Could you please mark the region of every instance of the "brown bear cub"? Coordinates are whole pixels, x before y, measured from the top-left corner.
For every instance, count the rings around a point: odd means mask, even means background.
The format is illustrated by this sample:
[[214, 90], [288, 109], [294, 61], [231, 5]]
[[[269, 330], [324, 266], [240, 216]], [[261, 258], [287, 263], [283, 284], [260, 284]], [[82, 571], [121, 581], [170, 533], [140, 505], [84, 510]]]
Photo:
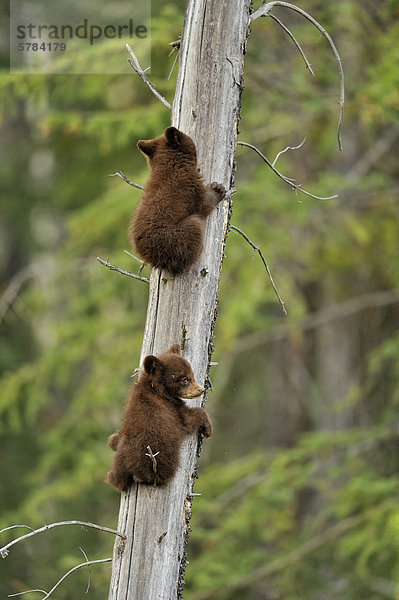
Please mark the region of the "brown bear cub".
[[137, 146], [146, 157], [151, 171], [149, 180], [144, 189], [143, 197], [132, 218], [129, 229], [129, 236], [134, 247], [145, 263], [149, 264], [156, 268], [165, 269], [175, 275], [182, 273], [198, 260], [203, 247], [204, 220], [225, 196], [225, 188], [219, 183], [204, 184], [198, 169], [196, 149], [193, 141], [190, 137], [174, 127], [168, 127], [162, 135], [152, 140], [139, 140]]
[[179, 453], [182, 441], [187, 435], [200, 432], [206, 437], [211, 436], [212, 427], [208, 414], [202, 407], [188, 407], [181, 398], [196, 398], [204, 392], [204, 388], [196, 382], [190, 364], [181, 355], [179, 345], [174, 345], [158, 357], [149, 354], [144, 361], [144, 371], [136, 385], [130, 391], [121, 429], [110, 436], [108, 443], [115, 452], [113, 467], [107, 475], [107, 481], [120, 491], [126, 491], [133, 481], [147, 484], [162, 485], [171, 480], [175, 473], [179, 462]]

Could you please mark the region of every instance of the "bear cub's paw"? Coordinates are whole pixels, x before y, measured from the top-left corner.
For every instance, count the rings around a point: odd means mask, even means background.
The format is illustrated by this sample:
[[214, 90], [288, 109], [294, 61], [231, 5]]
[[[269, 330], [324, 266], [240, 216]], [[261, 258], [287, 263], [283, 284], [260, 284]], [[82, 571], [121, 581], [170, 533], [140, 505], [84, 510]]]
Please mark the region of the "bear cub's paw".
[[212, 432], [212, 424], [206, 412], [204, 416], [204, 421], [200, 428], [200, 432], [204, 437], [208, 438], [211, 436]]
[[120, 433], [119, 432], [115, 432], [115, 433], [109, 436], [108, 443], [109, 447], [116, 452], [120, 437]]
[[217, 182], [213, 182], [209, 185], [209, 189], [213, 191], [218, 197], [218, 202], [220, 202], [225, 197], [226, 193], [226, 191], [223, 185]]

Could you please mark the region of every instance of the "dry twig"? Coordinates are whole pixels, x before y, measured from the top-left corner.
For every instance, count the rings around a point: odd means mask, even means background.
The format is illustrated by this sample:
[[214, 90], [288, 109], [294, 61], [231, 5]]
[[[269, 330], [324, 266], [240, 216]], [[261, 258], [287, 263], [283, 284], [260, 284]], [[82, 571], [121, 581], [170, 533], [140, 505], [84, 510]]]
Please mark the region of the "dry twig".
[[119, 273], [149, 284], [149, 279], [136, 274], [130, 272], [120, 268], [107, 261], [104, 260], [97, 256], [97, 260], [102, 264], [107, 267], [111, 270], [117, 271]]
[[130, 185], [138, 189], [145, 189], [141, 185], [131, 181], [124, 175], [122, 171], [118, 171], [107, 176], [113, 176], [111, 177], [117, 176]]
[[40, 589], [30, 589], [32, 590], [28, 590], [21, 592], [20, 592], [13, 594], [9, 594], [8, 597], [13, 597], [26, 594], [29, 593], [37, 592], [42, 593], [45, 595], [47, 594], [47, 591]]
[[13, 540], [1, 548], [0, 549], [0, 556], [5, 559], [9, 553], [9, 548], [10, 548], [17, 543], [39, 533], [46, 531], [59, 526], [79, 525], [84, 527], [84, 526], [100, 530], [117, 535], [123, 539], [127, 539], [125, 535], [113, 529], [88, 522], [82, 521], [72, 520], [74, 521], [65, 521], [52, 523], [44, 526], [38, 529], [33, 530], [29, 533], [19, 537]]
[[179, 56], [179, 54], [181, 43], [181, 35], [177, 40], [169, 43], [169, 44], [172, 48], [168, 56], [172, 56], [176, 51], [176, 56], [174, 60], [173, 64], [167, 79], [169, 80], [173, 72]]
[[[91, 580], [91, 569], [89, 564], [89, 566], [88, 582], [85, 593], [86, 596], [90, 588]], [[79, 548], [87, 561], [85, 562], [89, 562], [89, 559], [85, 551], [80, 547]]]
[[154, 477], [153, 487], [156, 487], [158, 479], [157, 472], [158, 468], [157, 467], [157, 462], [156, 457], [159, 453], [159, 451], [154, 454], [150, 446], [147, 446], [148, 453], [144, 454], [149, 457], [151, 458], [153, 471], [155, 476]]
[[16, 528], [26, 528], [33, 532], [35, 530], [29, 526], [25, 525], [14, 525], [5, 528], [1, 530], [0, 529], [0, 534], [6, 531]]
[[178, 58], [178, 53], [177, 53], [173, 63], [167, 79], [169, 81], [171, 77], [177, 62]]
[[150, 446], [147, 446], [148, 453], [144, 454], [149, 457], [150, 457], [152, 461], [153, 471], [155, 473], [157, 473], [157, 462], [156, 457], [159, 453], [159, 451], [154, 454]]
[[4, 292], [0, 298], [0, 326], [1, 326], [7, 315], [10, 310], [13, 309], [14, 304], [17, 300], [26, 282], [37, 276], [37, 270], [34, 265], [30, 265], [23, 268], [14, 275], [8, 284]]
[[146, 76], [145, 72], [140, 65], [137, 58], [129, 44], [126, 44], [126, 47], [132, 58], [133, 62], [129, 59], [127, 60], [137, 74], [140, 76], [152, 92], [164, 105], [167, 109], [171, 110], [172, 108], [168, 101], [157, 91], [155, 87]]
[[180, 37], [176, 40], [169, 43], [170, 46], [172, 47], [170, 52], [168, 56], [171, 56], [174, 52], [178, 52], [180, 50], [181, 42], [181, 36], [178, 36]]
[[[328, 200], [333, 199], [338, 197], [337, 194], [327, 197], [322, 197], [312, 194], [304, 189], [299, 185], [294, 183], [293, 179], [287, 177], [281, 173], [273, 166], [274, 164], [269, 161], [257, 147], [253, 145], [246, 142], [241, 141], [237, 141], [237, 144], [248, 147], [254, 150], [264, 161], [278, 176], [295, 190], [316, 199], [321, 200]], [[274, 162], [276, 162], [278, 155], [277, 156]]]
[[268, 17], [271, 17], [274, 21], [278, 23], [281, 28], [286, 32], [293, 41], [295, 45], [299, 51], [305, 63], [306, 67], [311, 73], [314, 77], [314, 73], [308, 60], [307, 59], [305, 54], [295, 37], [286, 25], [279, 19], [270, 13], [269, 13]]
[[126, 254], [130, 256], [142, 265], [146, 264], [140, 259], [134, 255], [130, 252], [126, 250], [124, 250], [122, 251], [126, 253]]
[[47, 600], [50, 596], [55, 590], [70, 574], [79, 569], [85, 566], [89, 566], [95, 564], [110, 562], [112, 561], [112, 557], [108, 558], [88, 561], [75, 566], [62, 576], [62, 578], [53, 586], [49, 592], [43, 591], [45, 590], [34, 589], [9, 595], [8, 597], [15, 597], [24, 594], [32, 592], [40, 592], [45, 594], [41, 600]]
[[[138, 275], [140, 275], [146, 265], [147, 266], [145, 262], [140, 259], [130, 252], [126, 250], [124, 250], [124, 252], [140, 263], [140, 267], [138, 271]], [[152, 268], [150, 267], [149, 267], [150, 269]]]
[[269, 267], [259, 247], [254, 244], [242, 230], [232, 225], [229, 225], [229, 230], [232, 230], [240, 234], [251, 246], [256, 252], [258, 252], [264, 265], [268, 275], [274, 291], [277, 297], [282, 308], [284, 314], [287, 315], [287, 313], [284, 302], [281, 298], [279, 294], [275, 284]]
[[336, 47], [331, 37], [318, 21], [307, 12], [295, 5], [284, 1], [277, 0], [270, 2], [263, 2], [259, 9], [251, 15], [250, 22], [252, 22], [260, 17], [273, 16], [269, 13], [274, 7], [278, 6], [290, 9], [300, 14], [312, 23], [321, 33], [327, 40], [333, 52], [337, 62], [340, 78], [340, 98], [339, 102], [340, 106], [340, 110], [337, 133], [339, 149], [342, 150], [341, 129], [343, 117], [344, 103], [344, 74], [341, 59]]
[[[276, 163], [280, 156], [289, 150], [296, 150], [301, 148], [304, 144], [306, 140], [306, 136], [301, 143], [299, 145], [295, 146], [288, 146], [279, 152], [276, 156], [272, 164], [272, 167], [274, 167]], [[289, 179], [291, 178], [286, 178]]]

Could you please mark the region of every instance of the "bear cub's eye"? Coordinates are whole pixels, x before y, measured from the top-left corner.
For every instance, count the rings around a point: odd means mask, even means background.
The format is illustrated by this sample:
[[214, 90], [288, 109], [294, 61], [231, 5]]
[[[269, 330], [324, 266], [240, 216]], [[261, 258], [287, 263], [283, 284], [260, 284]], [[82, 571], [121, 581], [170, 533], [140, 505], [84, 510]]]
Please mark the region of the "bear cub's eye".
[[187, 386], [189, 382], [188, 378], [184, 378], [181, 382], [183, 386]]

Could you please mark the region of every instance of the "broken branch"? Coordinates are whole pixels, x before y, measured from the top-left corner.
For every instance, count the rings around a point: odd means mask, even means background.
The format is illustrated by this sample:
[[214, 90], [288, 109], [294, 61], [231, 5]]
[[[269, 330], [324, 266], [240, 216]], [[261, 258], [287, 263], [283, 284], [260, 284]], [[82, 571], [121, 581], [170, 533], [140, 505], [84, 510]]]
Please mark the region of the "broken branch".
[[172, 54], [176, 52], [176, 56], [174, 60], [173, 64], [167, 79], [169, 80], [173, 72], [179, 56], [179, 54], [181, 43], [181, 36], [179, 36], [178, 40], [169, 43], [169, 44], [172, 48], [168, 56], [172, 56]]
[[152, 92], [170, 111], [172, 108], [168, 101], [157, 91], [155, 87], [146, 76], [145, 72], [140, 65], [137, 58], [129, 44], [126, 44], [126, 47], [132, 58], [133, 62], [129, 59], [127, 60], [137, 74], [140, 76]]
[[284, 302], [281, 298], [279, 294], [275, 284], [269, 267], [259, 247], [254, 244], [242, 230], [232, 225], [229, 225], [229, 230], [235, 231], [241, 235], [251, 246], [256, 252], [258, 252], [264, 265], [268, 275], [274, 291], [277, 297], [282, 308], [284, 314], [287, 315], [287, 313]]
[[157, 472], [157, 462], [156, 457], [159, 453], [159, 451], [154, 454], [150, 446], [147, 446], [148, 453], [144, 454], [147, 456], [151, 458], [153, 465], [152, 463], [154, 473], [156, 474]]
[[117, 535], [123, 539], [126, 539], [126, 536], [116, 530], [95, 524], [88, 522], [74, 520], [72, 521], [65, 521], [53, 523], [44, 526], [38, 529], [33, 530], [29, 533], [19, 537], [10, 542], [6, 545], [0, 548], [0, 556], [5, 559], [9, 553], [9, 548], [20, 541], [21, 541], [39, 533], [49, 530], [55, 527], [61, 526], [72, 525], [77, 525], [84, 526], [100, 530]]
[[133, 258], [142, 265], [144, 265], [144, 262], [140, 259], [134, 255], [130, 252], [126, 250], [123, 250], [124, 253], [125, 251], [125, 253]]
[[302, 147], [306, 140], [306, 136], [301, 143], [299, 145], [295, 146], [288, 146], [284, 149], [279, 152], [276, 156], [272, 164], [272, 167], [274, 167], [279, 157], [283, 154], [289, 150], [294, 150], [298, 149]]
[[117, 271], [119, 273], [147, 283], [149, 284], [149, 279], [136, 274], [130, 272], [120, 268], [107, 261], [104, 260], [97, 256], [97, 260], [102, 264], [107, 267], [111, 270]]
[[[143, 270], [145, 266], [148, 266], [140, 259], [134, 255], [130, 252], [126, 250], [124, 250], [124, 252], [140, 263], [140, 267], [138, 273], [139, 276]], [[150, 266], [149, 268], [151, 269]]]
[[21, 592], [20, 592], [13, 594], [9, 594], [8, 597], [12, 597], [22, 595], [29, 593], [38, 592], [42, 593], [45, 595], [48, 593], [44, 590], [38, 589], [30, 589], [32, 590], [28, 590]]
[[259, 9], [252, 14], [250, 18], [250, 23], [260, 17], [272, 16], [269, 12], [276, 6], [287, 8], [300, 14], [312, 23], [321, 33], [327, 40], [333, 52], [337, 62], [340, 78], [340, 98], [339, 102], [340, 106], [340, 110], [337, 133], [339, 149], [342, 150], [341, 129], [343, 117], [344, 101], [344, 74], [341, 59], [336, 47], [332, 39], [328, 33], [321, 25], [321, 24], [308, 13], [294, 4], [287, 2], [278, 0], [267, 3], [263, 2]]
[[287, 177], [278, 171], [273, 165], [263, 154], [258, 148], [251, 144], [241, 141], [237, 141], [237, 144], [248, 147], [254, 150], [264, 161], [279, 177], [294, 189], [304, 194], [319, 200], [328, 200], [333, 199], [338, 197], [337, 194], [327, 197], [322, 197], [312, 194], [304, 189], [299, 185], [295, 184], [293, 179]]
[[181, 36], [178, 36], [180, 37], [176, 40], [169, 43], [169, 44], [172, 48], [168, 56], [170, 56], [175, 52], [180, 50], [181, 42]]
[[30, 530], [30, 531], [34, 531], [34, 529], [29, 526], [25, 525], [14, 525], [5, 528], [1, 530], [0, 529], [0, 534], [6, 531], [16, 528], [26, 528]]
[[29, 590], [22, 592], [11, 594], [7, 597], [13, 597], [17, 596], [31, 592], [40, 592], [46, 594], [41, 600], [47, 600], [53, 592], [70, 574], [79, 569], [85, 566], [89, 566], [95, 564], [103, 563], [112, 561], [112, 557], [108, 558], [88, 561], [87, 561], [76, 566], [72, 568], [66, 573], [62, 577], [51, 589], [48, 593], [43, 590], [36, 589], [34, 590]]
[[[89, 565], [88, 583], [86, 588], [85, 595], [87, 595], [89, 591], [90, 587], [91, 579], [91, 569]], [[85, 551], [80, 547], [79, 548], [83, 554], [87, 562], [89, 562], [89, 559]]]
[[154, 454], [150, 446], [147, 446], [148, 453], [146, 453], [146, 457], [147, 455], [152, 461], [152, 465], [153, 471], [155, 476], [154, 477], [153, 487], [156, 487], [158, 479], [157, 474], [157, 462], [156, 457], [159, 453], [159, 451]]
[[138, 189], [145, 189], [141, 185], [131, 181], [120, 171], [107, 175], [112, 177], [117, 176], [130, 185]]
[[295, 45], [299, 51], [305, 63], [306, 67], [311, 73], [314, 77], [314, 73], [308, 60], [307, 59], [305, 54], [295, 37], [286, 25], [276, 17], [270, 13], [268, 16], [272, 18], [275, 22], [277, 22], [282, 29], [286, 32], [293, 41]]
[[13, 276], [6, 288], [0, 299], [0, 326], [1, 326], [7, 315], [10, 310], [13, 309], [14, 304], [17, 300], [26, 282], [32, 279], [37, 275], [35, 265], [31, 265], [23, 268]]

